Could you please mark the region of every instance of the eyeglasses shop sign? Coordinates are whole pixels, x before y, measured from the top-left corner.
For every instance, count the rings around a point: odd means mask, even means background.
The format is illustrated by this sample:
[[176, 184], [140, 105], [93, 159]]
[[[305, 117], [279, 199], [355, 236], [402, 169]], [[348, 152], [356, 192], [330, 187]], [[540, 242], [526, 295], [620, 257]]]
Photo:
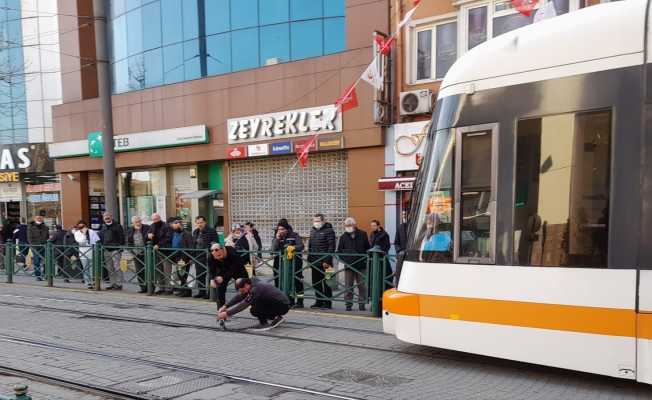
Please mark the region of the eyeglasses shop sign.
[[228, 119], [228, 143], [232, 144], [277, 139], [281, 139], [325, 133], [342, 132], [342, 118], [341, 113], [337, 111], [336, 106], [325, 106], [275, 113], [232, 119]]

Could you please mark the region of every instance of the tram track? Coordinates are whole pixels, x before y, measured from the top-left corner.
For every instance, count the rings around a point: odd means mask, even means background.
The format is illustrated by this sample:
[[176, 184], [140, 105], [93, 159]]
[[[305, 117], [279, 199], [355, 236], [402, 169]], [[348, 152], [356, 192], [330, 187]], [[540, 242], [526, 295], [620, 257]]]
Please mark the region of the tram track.
[[[100, 358], [110, 359], [158, 368], [175, 372], [183, 372], [205, 376], [216, 377], [224, 379], [228, 382], [259, 385], [293, 392], [334, 399], [347, 400], [360, 400], [362, 399], [327, 392], [272, 382], [238, 375], [234, 375], [208, 370], [136, 357], [114, 354], [53, 343], [8, 335], [0, 334], [0, 341], [26, 346], [36, 347], [48, 350], [61, 351], [88, 355]], [[68, 380], [50, 376], [37, 374], [0, 365], [0, 371], [9, 374], [44, 381], [64, 386], [105, 396], [110, 395], [111, 399], [152, 400], [152, 397], [136, 393], [131, 393], [104, 386], [92, 385], [84, 383], [72, 382]]]
[[[415, 351], [409, 351], [386, 348], [381, 348], [367, 345], [348, 343], [311, 338], [295, 337], [286, 335], [274, 334], [269, 332], [255, 332], [249, 331], [247, 327], [236, 329], [231, 329], [225, 330], [220, 327], [185, 323], [155, 319], [131, 317], [87, 311], [78, 310], [40, 305], [35, 305], [7, 302], [0, 301], [0, 306], [32, 309], [39, 311], [65, 313], [76, 315], [85, 318], [90, 318], [102, 320], [141, 324], [149, 324], [174, 328], [182, 328], [218, 332], [222, 333], [227, 332], [235, 334], [272, 338], [297, 342], [302, 343], [312, 343], [322, 345], [329, 345], [369, 351], [381, 352], [421, 357], [429, 359], [443, 357], [440, 355], [432, 355], [424, 354], [423, 348], [415, 349]], [[215, 314], [210, 314], [211, 318], [215, 318]], [[453, 357], [445, 357], [451, 359], [458, 359]]]
[[[190, 311], [186, 308], [178, 306], [143, 303], [138, 302], [128, 303], [128, 306], [124, 303], [105, 301], [68, 299], [55, 297], [31, 296], [7, 294], [2, 294], [0, 297], [5, 297], [31, 299], [49, 301], [55, 301], [69, 303], [74, 303], [86, 305], [105, 306], [111, 306], [123, 309], [145, 308], [161, 312], [176, 312], [215, 317], [215, 312], [194, 311]], [[341, 331], [354, 332], [375, 335], [385, 335], [384, 332], [368, 329], [330, 325], [293, 321], [289, 323], [294, 326], [309, 327]], [[257, 321], [254, 317], [238, 316], [239, 319]], [[308, 313], [310, 311], [297, 311], [302, 313], [304, 312]], [[326, 314], [331, 315], [337, 317], [337, 314]]]

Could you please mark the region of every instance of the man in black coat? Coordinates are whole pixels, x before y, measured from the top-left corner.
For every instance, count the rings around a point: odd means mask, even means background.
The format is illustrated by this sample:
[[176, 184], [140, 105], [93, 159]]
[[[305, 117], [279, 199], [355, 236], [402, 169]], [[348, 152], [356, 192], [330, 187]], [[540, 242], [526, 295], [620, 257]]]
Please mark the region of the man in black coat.
[[397, 229], [395, 237], [394, 244], [396, 251], [397, 255], [396, 266], [396, 279], [395, 283], [398, 287], [398, 281], [400, 277], [400, 273], [402, 268], [403, 261], [406, 255], [408, 243], [407, 234], [408, 225], [407, 220], [407, 211], [402, 209], [401, 216], [401, 221]]
[[134, 256], [134, 262], [140, 288], [138, 293], [146, 293], [147, 291], [146, 273], [145, 256], [144, 248], [148, 240], [149, 226], [142, 223], [141, 217], [137, 216], [132, 216], [132, 225], [128, 228], [127, 233], [126, 242], [127, 246], [132, 247], [131, 251]]
[[41, 262], [44, 258], [45, 254], [45, 250], [44, 246], [49, 238], [49, 229], [44, 222], [44, 213], [40, 212], [29, 225], [27, 229], [27, 241], [30, 246], [32, 253], [32, 262], [34, 270], [34, 275], [37, 281], [42, 281], [41, 266]]
[[66, 230], [59, 224], [57, 224], [54, 232], [50, 238], [54, 245], [53, 253], [58, 270], [56, 275], [63, 277], [65, 282], [68, 283], [70, 278], [81, 278], [80, 274], [76, 274], [80, 276], [75, 276], [75, 272], [72, 267], [73, 263], [72, 256], [79, 256], [75, 250], [75, 241], [72, 233]]
[[152, 221], [148, 231], [148, 241], [151, 241], [154, 248], [155, 260], [155, 275], [157, 287], [155, 294], [158, 295], [167, 295], [172, 294], [169, 282], [171, 275], [171, 264], [159, 250], [162, 246], [164, 249], [169, 241], [169, 233], [170, 235], [168, 224], [162, 220], [160, 214], [154, 212], [151, 217]]
[[335, 233], [331, 224], [325, 221], [325, 215], [316, 213], [313, 217], [313, 226], [310, 233], [308, 262], [312, 269], [312, 280], [313, 290], [315, 291], [316, 301], [310, 308], [316, 309], [320, 308], [327, 309], [331, 309], [332, 305], [331, 301], [332, 295], [332, 289], [327, 283], [325, 277], [325, 270], [333, 267], [333, 260], [332, 256], [318, 253], [334, 253], [336, 246], [336, 238]]
[[[370, 244], [372, 248], [377, 248], [383, 252], [383, 256], [386, 256], [389, 252], [391, 245], [389, 235], [383, 228], [378, 220], [372, 220], [371, 227]], [[393, 281], [391, 266], [388, 257], [383, 257], [382, 262], [384, 264], [383, 281], [385, 290], [390, 288], [392, 286], [389, 282]]]
[[226, 293], [228, 284], [231, 279], [248, 278], [248, 276], [243, 259], [239, 256], [234, 248], [230, 246], [223, 246], [218, 243], [212, 243], [210, 250], [211, 254], [208, 261], [208, 269], [210, 280], [210, 286], [218, 289], [217, 298], [217, 308], [219, 309], [226, 304]]
[[[272, 251], [282, 253], [278, 258], [278, 266], [281, 267], [281, 257], [283, 257], [286, 250], [292, 247], [294, 254], [292, 261], [292, 271], [294, 278], [296, 300], [290, 296], [291, 305], [295, 308], [304, 308], [303, 298], [304, 294], [303, 277], [303, 260], [301, 254], [305, 247], [301, 238], [291, 227], [286, 220], [282, 219], [277, 226], [275, 236], [272, 242]], [[278, 278], [275, 278], [275, 285], [279, 287]], [[275, 259], [275, 266], [277, 264]]]
[[[345, 295], [346, 307], [347, 312], [352, 310], [353, 292], [354, 285], [357, 286], [359, 295], [358, 299], [360, 311], [365, 311], [365, 306], [367, 295], [365, 280], [367, 264], [367, 252], [370, 248], [367, 233], [357, 228], [357, 224], [354, 218], [347, 217], [344, 224], [345, 231], [340, 237], [338, 244], [337, 252], [343, 254], [349, 254], [340, 257], [341, 260], [346, 263], [345, 270], [345, 283], [347, 291]], [[360, 256], [355, 256], [350, 254], [360, 254]]]
[[176, 266], [176, 275], [175, 280], [179, 280], [181, 287], [176, 291], [176, 295], [182, 297], [190, 297], [193, 291], [187, 287], [189, 270], [191, 261], [191, 253], [194, 248], [192, 233], [184, 229], [183, 220], [175, 216], [170, 224], [170, 242], [165, 246], [171, 249], [168, 259], [172, 264]]
[[[195, 220], [196, 228], [192, 234], [196, 249], [206, 250], [210, 249], [211, 244], [218, 241], [216, 230], [208, 226], [205, 216], [198, 216]], [[195, 263], [196, 278], [196, 287], [198, 288], [198, 292], [193, 298], [208, 298], [208, 293], [206, 289], [206, 283], [208, 279], [207, 270], [208, 256], [204, 256], [203, 254], [198, 254], [197, 258], [198, 262]]]
[[104, 222], [101, 227], [99, 234], [100, 240], [103, 246], [108, 248], [104, 252], [104, 268], [108, 271], [110, 286], [105, 290], [122, 290], [122, 284], [124, 280], [123, 272], [120, 267], [121, 251], [119, 247], [124, 245], [125, 241], [125, 234], [121, 225], [116, 221], [114, 221], [112, 213], [106, 211], [103, 215]]

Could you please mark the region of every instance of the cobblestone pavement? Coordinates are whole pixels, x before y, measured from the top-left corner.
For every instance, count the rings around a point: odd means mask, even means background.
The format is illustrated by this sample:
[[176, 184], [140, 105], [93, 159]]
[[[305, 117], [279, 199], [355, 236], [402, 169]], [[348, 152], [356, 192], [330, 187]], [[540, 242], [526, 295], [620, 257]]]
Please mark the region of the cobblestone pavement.
[[13, 392], [13, 387], [17, 384], [27, 384], [29, 388], [29, 392], [34, 400], [40, 400], [44, 399], [53, 400], [111, 400], [106, 397], [101, 397], [62, 387], [18, 377], [5, 375], [0, 374], [0, 395], [8, 396]]
[[[363, 399], [652, 399], [652, 387], [615, 379], [405, 344], [381, 333], [381, 323], [377, 319], [291, 310], [286, 324], [266, 334], [253, 334], [237, 331], [217, 331], [214, 317], [215, 305], [206, 301], [140, 296], [129, 294], [104, 292], [100, 293], [19, 285], [0, 284], [0, 335], [56, 344], [62, 348], [46, 348], [0, 338], [0, 366], [30, 370], [71, 380], [134, 390], [138, 388], [160, 398], [193, 399], [300, 399], [321, 397], [282, 389], [225, 380], [209, 373], [225, 374]], [[233, 319], [230, 326], [235, 329], [252, 325], [255, 321], [249, 316]]]

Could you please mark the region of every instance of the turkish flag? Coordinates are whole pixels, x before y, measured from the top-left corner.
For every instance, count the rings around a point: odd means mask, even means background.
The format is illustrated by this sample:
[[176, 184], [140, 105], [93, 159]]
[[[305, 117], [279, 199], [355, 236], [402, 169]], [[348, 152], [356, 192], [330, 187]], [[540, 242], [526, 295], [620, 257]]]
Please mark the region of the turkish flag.
[[301, 167], [304, 168], [306, 167], [308, 159], [308, 155], [311, 148], [314, 144], [316, 140], [318, 135], [314, 134], [311, 140], [306, 143], [300, 153], [298, 153], [298, 161]]
[[538, 0], [511, 0], [512, 6], [518, 11], [525, 16], [530, 17], [532, 13], [538, 2]]
[[358, 106], [357, 93], [356, 95], [355, 84], [353, 84], [346, 89], [345, 93], [341, 97], [337, 99], [335, 105], [339, 110], [341, 107], [341, 113], [346, 111], [354, 108]]
[[386, 40], [381, 36], [376, 34], [375, 39], [379, 49], [378, 51], [382, 54], [387, 55], [390, 53], [392, 45], [393, 45], [395, 41], [395, 37], [393, 36], [389, 38]]

